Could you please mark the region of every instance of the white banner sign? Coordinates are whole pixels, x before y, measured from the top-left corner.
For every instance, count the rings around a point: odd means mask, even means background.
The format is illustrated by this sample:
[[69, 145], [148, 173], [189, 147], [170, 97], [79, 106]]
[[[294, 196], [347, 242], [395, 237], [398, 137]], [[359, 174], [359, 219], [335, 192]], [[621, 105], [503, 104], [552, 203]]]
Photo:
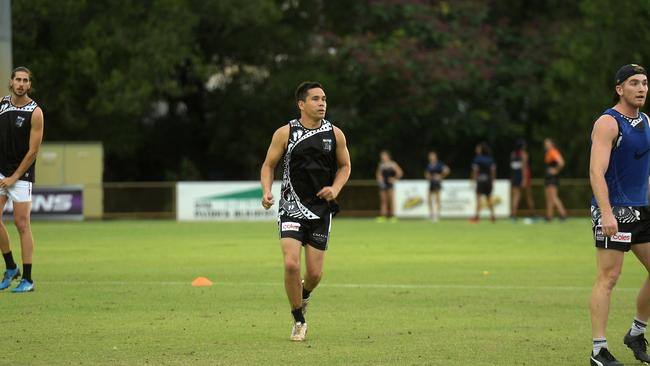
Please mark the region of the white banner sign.
[[177, 182], [177, 197], [176, 207], [178, 220], [197, 220], [206, 221], [229, 220], [277, 220], [277, 209], [280, 196], [280, 190], [281, 182], [277, 181], [273, 183], [273, 192], [275, 203], [268, 211], [261, 206], [262, 190], [259, 182], [251, 181], [237, 181], [233, 182]]
[[[441, 200], [441, 218], [467, 218], [475, 216], [476, 195], [475, 184], [469, 180], [443, 180], [440, 194]], [[400, 180], [395, 185], [395, 216], [406, 218], [429, 218], [428, 202], [429, 184], [428, 180]], [[510, 180], [496, 180], [492, 194], [496, 217], [510, 217]], [[489, 217], [489, 212], [484, 196], [481, 203], [481, 217]]]

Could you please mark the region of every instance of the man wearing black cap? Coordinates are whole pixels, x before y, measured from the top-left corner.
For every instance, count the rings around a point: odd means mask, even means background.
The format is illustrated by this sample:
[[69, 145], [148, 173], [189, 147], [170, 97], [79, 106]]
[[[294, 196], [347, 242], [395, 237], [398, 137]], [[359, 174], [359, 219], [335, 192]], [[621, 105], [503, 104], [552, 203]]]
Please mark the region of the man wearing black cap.
[[[617, 73], [614, 98], [615, 106], [606, 110], [595, 122], [592, 132], [592, 145], [590, 157], [590, 178], [593, 194], [591, 212], [597, 259], [597, 277], [592, 292], [590, 304], [593, 342], [593, 349], [590, 355], [590, 364], [594, 366], [623, 366], [609, 351], [605, 336], [611, 293], [621, 272], [625, 252], [631, 250], [646, 269], [650, 272], [650, 208], [648, 198], [648, 178], [650, 174], [650, 128], [647, 115], [639, 111], [644, 104], [648, 89], [647, 71], [637, 64], [624, 65]], [[650, 277], [648, 277], [638, 293], [636, 314], [631, 327], [624, 338], [624, 342], [633, 352], [636, 359], [650, 363], [650, 357], [646, 351], [647, 342], [644, 336], [650, 313]]]

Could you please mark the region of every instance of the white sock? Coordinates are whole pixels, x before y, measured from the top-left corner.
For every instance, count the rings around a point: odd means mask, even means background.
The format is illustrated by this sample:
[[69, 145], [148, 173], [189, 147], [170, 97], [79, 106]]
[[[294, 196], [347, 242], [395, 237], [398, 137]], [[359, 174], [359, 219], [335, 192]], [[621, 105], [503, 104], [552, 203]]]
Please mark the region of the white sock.
[[632, 325], [630, 329], [630, 334], [633, 336], [637, 336], [646, 332], [647, 322], [644, 322], [635, 317], [633, 321]]
[[594, 338], [592, 343], [593, 349], [593, 356], [595, 356], [599, 353], [602, 348], [608, 348], [606, 338], [602, 337], [604, 338]]

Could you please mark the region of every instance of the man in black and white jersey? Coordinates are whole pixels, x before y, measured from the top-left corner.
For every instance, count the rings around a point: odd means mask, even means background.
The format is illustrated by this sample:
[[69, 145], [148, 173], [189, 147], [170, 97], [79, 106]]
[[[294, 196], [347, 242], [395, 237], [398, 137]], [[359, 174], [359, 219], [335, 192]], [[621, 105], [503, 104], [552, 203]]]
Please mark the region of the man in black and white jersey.
[[18, 67], [12, 71], [9, 88], [12, 93], [0, 100], [0, 248], [6, 265], [6, 269], [0, 287], [0, 291], [8, 288], [13, 280], [20, 276], [20, 272], [13, 258], [9, 243], [9, 238], [6, 228], [2, 222], [2, 211], [8, 200], [12, 200], [14, 221], [20, 237], [23, 270], [21, 282], [10, 291], [17, 293], [33, 291], [34, 287], [31, 275], [32, 269], [33, 238], [31, 231], [30, 217], [32, 193], [32, 185], [34, 181], [35, 167], [35, 161], [42, 140], [44, 121], [42, 110], [27, 94], [31, 90], [32, 74], [26, 67]]
[[[320, 281], [325, 253], [328, 243], [332, 216], [339, 210], [335, 199], [349, 178], [351, 165], [345, 137], [342, 131], [324, 119], [327, 105], [326, 96], [322, 86], [316, 82], [303, 82], [297, 88], [295, 94], [297, 105], [300, 111], [300, 119], [295, 119], [276, 130], [261, 169], [261, 183], [263, 191], [262, 204], [267, 210], [275, 203], [271, 190], [275, 168], [284, 154], [284, 167], [278, 219], [280, 241], [284, 258], [284, 275], [285, 289], [289, 300], [294, 321], [290, 339], [296, 341], [304, 341], [307, 329], [307, 324], [304, 317], [311, 293]], [[301, 246], [305, 247], [306, 272], [301, 282]]]

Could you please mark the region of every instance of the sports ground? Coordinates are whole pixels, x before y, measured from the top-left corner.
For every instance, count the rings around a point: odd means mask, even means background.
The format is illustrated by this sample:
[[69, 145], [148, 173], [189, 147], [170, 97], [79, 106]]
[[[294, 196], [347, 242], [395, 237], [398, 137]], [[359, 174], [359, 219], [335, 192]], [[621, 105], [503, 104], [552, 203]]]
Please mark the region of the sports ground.
[[[509, 221], [471, 225], [463, 221], [378, 223], [359, 219], [335, 219], [322, 284], [314, 293], [307, 317], [309, 329], [305, 343], [292, 343], [288, 339], [292, 323], [282, 283], [282, 261], [274, 223], [189, 223], [166, 221], [115, 221], [68, 223], [37, 222], [32, 225], [36, 242], [34, 274], [36, 292], [28, 294], [0, 293], [3, 336], [1, 365], [280, 365], [297, 364], [324, 365], [586, 365], [591, 345], [588, 300], [596, 266], [588, 218], [559, 223], [513, 224]], [[621, 342], [634, 314], [636, 292], [646, 275], [630, 253], [613, 297], [608, 335], [610, 349], [624, 364], [637, 364]], [[212, 287], [191, 287], [191, 280], [202, 275], [215, 282]], [[17, 244], [15, 230], [10, 227], [13, 242]]]

